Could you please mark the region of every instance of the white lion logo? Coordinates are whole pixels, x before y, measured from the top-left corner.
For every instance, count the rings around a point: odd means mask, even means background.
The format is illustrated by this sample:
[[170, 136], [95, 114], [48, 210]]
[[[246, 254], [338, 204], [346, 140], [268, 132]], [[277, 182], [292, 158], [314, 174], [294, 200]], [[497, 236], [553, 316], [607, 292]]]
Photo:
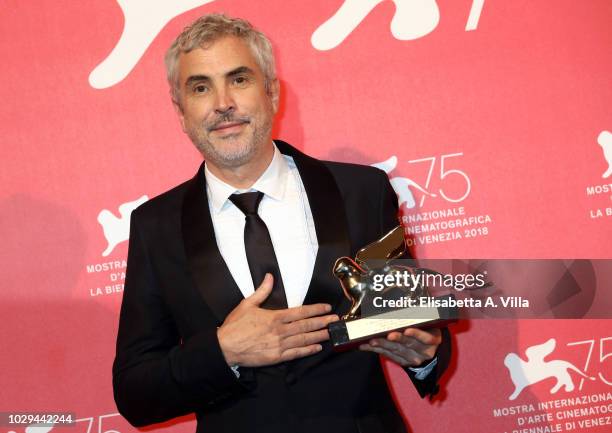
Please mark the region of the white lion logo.
[[602, 148], [604, 153], [604, 157], [608, 164], [608, 168], [602, 176], [604, 179], [609, 177], [612, 173], [612, 133], [606, 130], [607, 131], [602, 131], [599, 135], [597, 140], [599, 144]]
[[172, 19], [190, 10], [215, 0], [182, 0], [178, 1], [158, 0], [116, 0], [124, 15], [124, 29], [118, 42], [111, 52], [91, 73], [89, 77], [89, 83], [93, 88], [100, 89], [112, 86], [123, 80], [131, 71], [138, 62], [148, 47], [166, 24]]
[[[124, 15], [124, 28], [119, 40], [110, 53], [89, 75], [89, 82], [92, 87], [98, 89], [108, 88], [120, 82], [130, 73], [154, 39], [170, 20], [188, 11], [216, 0], [116, 0]], [[314, 48], [321, 50], [328, 50], [336, 47], [353, 31], [374, 8], [384, 0], [345, 0], [336, 13], [316, 29], [312, 35], [311, 42]], [[391, 24], [391, 32], [398, 40], [413, 40], [427, 35], [438, 26], [440, 15], [436, 0], [393, 0], [396, 8]], [[476, 30], [485, 0], [473, 0], [465, 31]]]
[[[436, 197], [436, 193], [431, 193], [424, 189], [414, 181], [408, 178], [402, 177], [395, 177], [390, 178], [390, 182], [397, 195], [399, 196], [399, 205], [400, 207], [405, 203], [408, 208], [414, 208], [416, 204], [413, 194], [408, 187], [413, 187], [424, 194], [432, 197]], [[397, 165], [398, 160], [396, 156], [391, 156], [389, 159], [375, 164], [371, 164], [371, 166], [381, 169], [387, 173], [387, 174], [394, 170]]]
[[[385, 0], [345, 0], [336, 13], [316, 29], [311, 38], [311, 43], [316, 49], [323, 50], [333, 49], [342, 43], [377, 5]], [[414, 40], [427, 35], [437, 27], [440, 19], [440, 12], [436, 0], [393, 0], [395, 7], [395, 12], [390, 24], [391, 33], [397, 40]], [[476, 30], [485, 0], [473, 0], [465, 31]]]
[[111, 211], [104, 209], [100, 212], [97, 219], [101, 226], [102, 226], [104, 235], [108, 243], [107, 247], [102, 254], [103, 257], [108, 256], [118, 244], [129, 239], [130, 218], [131, 212], [140, 205], [148, 200], [148, 196], [144, 195], [135, 201], [133, 201], [124, 203], [119, 206], [120, 217], [116, 217]]
[[516, 353], [510, 353], [505, 357], [504, 362], [510, 373], [511, 379], [515, 387], [514, 392], [509, 396], [509, 400], [515, 400], [524, 388], [546, 379], [553, 377], [558, 381], [550, 391], [551, 394], [555, 394], [563, 386], [566, 392], [572, 392], [575, 387], [569, 372], [571, 370], [588, 379], [595, 380], [595, 378], [588, 376], [579, 369], [569, 362], [562, 360], [558, 360], [544, 361], [544, 358], [555, 350], [556, 340], [552, 338], [542, 344], [529, 347], [525, 352], [527, 357], [527, 361], [522, 360]]
[[[337, 47], [353, 31], [374, 8], [384, 0], [345, 0], [337, 12], [317, 29], [311, 37], [311, 43], [317, 50], [327, 50]], [[439, 9], [435, 0], [393, 0], [396, 10], [391, 23], [391, 33], [397, 40], [413, 40], [426, 35], [435, 29], [438, 24], [440, 17]]]

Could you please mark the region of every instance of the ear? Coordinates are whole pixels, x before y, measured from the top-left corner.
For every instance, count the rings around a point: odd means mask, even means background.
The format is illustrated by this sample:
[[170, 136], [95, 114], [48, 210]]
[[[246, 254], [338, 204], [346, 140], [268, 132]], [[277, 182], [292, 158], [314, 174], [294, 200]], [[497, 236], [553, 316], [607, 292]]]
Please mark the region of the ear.
[[277, 112], [279, 105], [280, 89], [280, 85], [279, 81], [276, 77], [274, 80], [269, 81], [268, 88], [268, 93], [272, 103], [273, 111], [275, 113]]

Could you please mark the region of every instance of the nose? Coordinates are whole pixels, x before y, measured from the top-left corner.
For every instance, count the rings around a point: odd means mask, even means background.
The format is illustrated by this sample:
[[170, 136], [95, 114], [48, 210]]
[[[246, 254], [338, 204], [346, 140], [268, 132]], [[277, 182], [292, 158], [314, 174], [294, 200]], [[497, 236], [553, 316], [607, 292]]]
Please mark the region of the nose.
[[217, 92], [216, 96], [215, 107], [215, 111], [219, 114], [223, 114], [235, 110], [235, 104], [231, 90], [226, 87], [221, 87]]

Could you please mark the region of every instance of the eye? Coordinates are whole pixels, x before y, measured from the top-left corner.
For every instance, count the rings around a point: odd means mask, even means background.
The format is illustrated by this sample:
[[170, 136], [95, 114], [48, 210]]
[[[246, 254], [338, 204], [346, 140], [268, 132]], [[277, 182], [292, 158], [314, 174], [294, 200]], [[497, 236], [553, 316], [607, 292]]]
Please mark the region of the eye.
[[198, 84], [193, 87], [193, 92], [197, 94], [200, 94], [205, 93], [208, 91], [208, 87], [206, 85], [202, 84]]
[[241, 75], [234, 77], [233, 82], [236, 85], [240, 87], [243, 87], [248, 84], [249, 81], [247, 77], [242, 75]]

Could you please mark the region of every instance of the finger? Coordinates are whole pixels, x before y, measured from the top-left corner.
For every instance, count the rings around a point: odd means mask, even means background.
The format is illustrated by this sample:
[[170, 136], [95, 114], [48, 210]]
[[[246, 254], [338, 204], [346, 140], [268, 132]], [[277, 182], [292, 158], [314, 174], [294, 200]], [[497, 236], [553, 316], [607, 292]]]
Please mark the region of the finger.
[[[390, 333], [387, 337], [388, 340], [399, 343], [408, 348], [413, 350], [428, 359], [430, 359], [434, 357], [438, 347], [442, 342], [441, 332], [437, 330], [439, 332], [434, 332], [432, 338], [425, 336], [429, 333], [425, 333], [420, 340], [412, 336], [408, 336], [395, 332]], [[413, 335], [417, 334], [418, 329], [408, 332], [408, 334]], [[424, 344], [421, 340], [431, 341], [432, 344]], [[436, 335], [438, 333], [441, 335]]]
[[400, 356], [381, 347], [375, 347], [368, 344], [360, 345], [359, 349], [363, 351], [368, 351], [376, 353], [381, 355], [389, 359], [402, 366], [407, 366], [411, 365], [407, 360]]
[[418, 366], [428, 359], [413, 350], [404, 348], [400, 346], [388, 344], [390, 343], [384, 340], [373, 346], [374, 351], [381, 354], [403, 366]]
[[327, 330], [320, 330], [312, 332], [299, 334], [295, 335], [285, 338], [281, 344], [282, 348], [285, 349], [309, 346], [313, 344], [318, 343], [329, 340], [329, 334]]
[[426, 349], [426, 348], [430, 346], [425, 345], [418, 340], [412, 337], [403, 335], [402, 333], [396, 332], [392, 332], [387, 336], [387, 340], [401, 344], [406, 347], [419, 351]]
[[245, 300], [253, 305], [258, 306], [262, 304], [268, 297], [272, 291], [273, 283], [273, 277], [270, 273], [266, 273], [265, 277], [260, 285], [254, 292], [254, 293], [247, 297]]
[[402, 342], [408, 340], [408, 337], [404, 336], [402, 333], [398, 332], [391, 332], [387, 335], [387, 339], [390, 341]]
[[[416, 355], [423, 361], [432, 359], [437, 351], [438, 345], [426, 345], [414, 338], [401, 335], [398, 340], [393, 341], [392, 339], [382, 340], [384, 339], [377, 339], [377, 344], [391, 350], [393, 350], [401, 353], [404, 357], [412, 359]], [[390, 335], [389, 337], [395, 337]]]
[[288, 349], [282, 352], [279, 362], [283, 362], [312, 355], [317, 353], [322, 350], [322, 346], [319, 344], [313, 344], [308, 346], [302, 347], [297, 347]]
[[324, 316], [318, 316], [300, 320], [283, 325], [282, 334], [280, 335], [286, 336], [297, 335], [297, 334], [310, 332], [326, 328], [328, 324], [339, 320], [338, 315], [328, 315]]
[[374, 347], [378, 347], [398, 353], [406, 352], [413, 349], [407, 347], [401, 343], [397, 342], [390, 341], [386, 339], [382, 338], [378, 338], [371, 340], [369, 344]]
[[282, 322], [287, 323], [293, 322], [307, 318], [316, 316], [320, 316], [327, 313], [331, 312], [331, 306], [328, 304], [313, 304], [309, 305], [303, 305], [298, 307], [294, 307], [283, 310], [280, 310]]
[[390, 352], [403, 359], [410, 365], [419, 365], [424, 361], [432, 358], [436, 350], [423, 351], [414, 349], [403, 344], [386, 340], [387, 339], [373, 339], [370, 343], [371, 346], [380, 348], [389, 352]]
[[439, 345], [442, 340], [441, 333], [440, 329], [436, 328], [429, 330], [423, 330], [416, 328], [407, 328], [402, 335], [414, 338], [418, 340], [423, 344], [428, 345]]

